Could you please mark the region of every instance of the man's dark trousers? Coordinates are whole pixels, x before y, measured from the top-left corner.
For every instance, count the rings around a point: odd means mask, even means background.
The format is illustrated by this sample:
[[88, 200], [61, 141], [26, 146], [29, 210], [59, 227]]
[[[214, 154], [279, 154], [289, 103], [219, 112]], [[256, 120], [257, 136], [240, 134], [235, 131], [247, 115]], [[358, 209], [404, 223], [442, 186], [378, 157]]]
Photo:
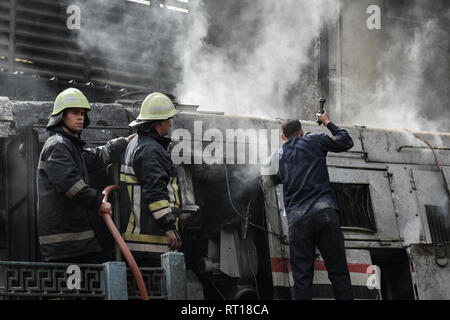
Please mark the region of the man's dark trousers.
[[317, 246], [324, 260], [326, 268], [328, 272], [328, 276], [333, 286], [334, 294], [336, 300], [353, 299], [350, 277], [347, 265], [345, 250], [343, 233], [340, 227], [338, 210], [330, 209], [325, 209], [310, 216], [306, 216], [289, 228], [290, 246], [290, 259], [295, 285], [295, 299], [302, 300], [310, 300], [312, 297], [312, 285], [314, 273], [314, 267], [315, 247]]

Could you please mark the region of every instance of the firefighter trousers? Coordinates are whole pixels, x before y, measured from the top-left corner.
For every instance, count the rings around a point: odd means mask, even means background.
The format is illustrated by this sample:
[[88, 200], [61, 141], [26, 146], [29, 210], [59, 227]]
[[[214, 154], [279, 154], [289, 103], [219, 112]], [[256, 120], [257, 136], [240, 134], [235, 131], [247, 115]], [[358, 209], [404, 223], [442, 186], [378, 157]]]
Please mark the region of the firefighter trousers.
[[317, 246], [323, 258], [328, 274], [329, 279], [332, 283], [335, 299], [340, 300], [348, 300], [353, 299], [350, 276], [348, 269], [345, 251], [343, 232], [340, 227], [338, 210], [332, 209], [324, 209], [311, 216], [307, 216], [289, 228], [290, 256], [290, 261], [294, 279], [295, 299], [300, 300], [308, 300], [312, 299], [312, 286], [314, 271], [315, 248]]

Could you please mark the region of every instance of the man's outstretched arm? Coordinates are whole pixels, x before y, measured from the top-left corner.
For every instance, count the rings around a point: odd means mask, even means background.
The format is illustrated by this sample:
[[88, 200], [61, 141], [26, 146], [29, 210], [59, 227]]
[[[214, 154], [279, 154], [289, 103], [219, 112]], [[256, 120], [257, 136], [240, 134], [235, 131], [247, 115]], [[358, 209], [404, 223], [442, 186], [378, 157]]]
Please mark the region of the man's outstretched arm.
[[348, 150], [353, 147], [353, 141], [347, 130], [341, 128], [337, 126], [329, 120], [328, 113], [325, 109], [323, 114], [317, 114], [318, 119], [329, 129], [333, 136], [331, 137], [324, 135], [322, 136], [320, 141], [322, 146], [326, 151], [337, 152], [343, 152]]

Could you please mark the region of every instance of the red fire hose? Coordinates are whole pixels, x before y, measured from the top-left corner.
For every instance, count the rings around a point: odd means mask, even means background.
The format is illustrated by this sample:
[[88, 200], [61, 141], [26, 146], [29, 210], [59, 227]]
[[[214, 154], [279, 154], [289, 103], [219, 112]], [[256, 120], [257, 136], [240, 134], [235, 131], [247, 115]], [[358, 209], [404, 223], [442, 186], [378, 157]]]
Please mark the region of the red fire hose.
[[[110, 215], [104, 212], [103, 218], [114, 239], [122, 252], [128, 264], [132, 271], [134, 277], [137, 283], [140, 295], [142, 300], [149, 300], [149, 297], [142, 276], [135, 260], [128, 247], [116, 227]], [[119, 186], [115, 185], [112, 185], [105, 188], [103, 192], [104, 195], [103, 202], [108, 202], [109, 193], [116, 190], [119, 190]]]

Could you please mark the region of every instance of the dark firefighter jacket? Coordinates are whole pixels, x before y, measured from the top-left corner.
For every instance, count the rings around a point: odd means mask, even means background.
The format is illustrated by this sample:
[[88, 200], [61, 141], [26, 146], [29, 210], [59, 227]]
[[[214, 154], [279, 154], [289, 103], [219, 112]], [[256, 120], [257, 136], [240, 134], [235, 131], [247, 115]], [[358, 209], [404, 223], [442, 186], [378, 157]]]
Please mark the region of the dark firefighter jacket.
[[140, 133], [132, 139], [127, 147], [124, 160], [122, 162], [120, 178], [120, 199], [121, 229], [122, 235], [127, 244], [132, 251], [144, 253], [163, 253], [169, 251], [165, 232], [169, 230], [177, 230], [176, 224], [181, 205], [176, 169], [167, 150], [170, 139], [161, 137], [156, 133]]
[[324, 209], [329, 208], [338, 209], [337, 202], [333, 193], [326, 164], [326, 157], [328, 152], [341, 152], [346, 151], [353, 147], [353, 141], [347, 131], [338, 127], [334, 124], [330, 122], [327, 127], [331, 132], [333, 136], [331, 137], [325, 134], [313, 133], [309, 133], [301, 137], [292, 137], [285, 142], [279, 152], [279, 173], [283, 187], [284, 203], [289, 226], [291, 226], [305, 216], [310, 216]]
[[50, 130], [50, 136], [45, 143], [40, 155], [37, 176], [38, 204], [37, 223], [41, 254], [45, 261], [49, 261], [82, 255], [89, 253], [103, 251], [92, 229], [89, 215], [90, 211], [96, 212], [102, 201], [102, 193], [90, 187], [89, 172], [102, 169], [116, 158], [120, 159], [120, 153], [124, 151], [127, 144], [125, 138], [120, 138], [109, 141], [106, 145], [92, 149], [83, 148], [84, 144], [80, 139], [69, 134], [60, 128]]

